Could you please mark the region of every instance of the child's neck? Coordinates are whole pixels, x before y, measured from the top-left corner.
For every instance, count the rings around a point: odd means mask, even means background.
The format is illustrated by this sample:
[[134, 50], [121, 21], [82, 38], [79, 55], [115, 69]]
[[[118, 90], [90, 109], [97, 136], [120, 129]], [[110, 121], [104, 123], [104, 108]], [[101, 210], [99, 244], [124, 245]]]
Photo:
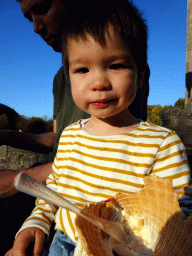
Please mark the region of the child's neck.
[[132, 131], [139, 127], [140, 123], [140, 121], [136, 118], [130, 114], [129, 118], [119, 118], [116, 116], [104, 119], [99, 119], [93, 116], [85, 123], [84, 128], [89, 134], [97, 136], [103, 136], [118, 135], [127, 133]]

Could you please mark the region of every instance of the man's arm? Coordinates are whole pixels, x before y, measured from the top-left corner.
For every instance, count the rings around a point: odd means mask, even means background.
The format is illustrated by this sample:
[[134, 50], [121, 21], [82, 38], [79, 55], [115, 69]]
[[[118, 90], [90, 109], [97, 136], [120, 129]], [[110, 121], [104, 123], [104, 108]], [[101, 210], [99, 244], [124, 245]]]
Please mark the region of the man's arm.
[[52, 164], [54, 163], [47, 163], [49, 164], [42, 165], [32, 168], [16, 170], [4, 169], [0, 170], [0, 198], [3, 198], [11, 196], [19, 192], [14, 186], [14, 180], [18, 173], [19, 174], [20, 172], [24, 172], [28, 174], [39, 181], [45, 184], [46, 180], [48, 176], [52, 171]]
[[[17, 193], [18, 193], [18, 191], [14, 186], [14, 180], [18, 173], [19, 174], [20, 172], [24, 172], [28, 174], [39, 181], [45, 184], [48, 176], [52, 171], [52, 164], [54, 163], [49, 163], [47, 164], [38, 166], [33, 168], [29, 168], [17, 170], [5, 169], [0, 169], [0, 198], [3, 198], [11, 196]], [[42, 140], [46, 140], [46, 136], [42, 136], [38, 135], [42, 144], [46, 144], [46, 142], [48, 146], [48, 142]], [[56, 137], [56, 120], [54, 120], [53, 127], [53, 131], [54, 137]], [[53, 147], [55, 140], [56, 139], [54, 138], [51, 143], [51, 139], [49, 142], [50, 143], [49, 145]]]
[[51, 151], [55, 143], [56, 137], [56, 120], [54, 120], [53, 123], [53, 132], [46, 133], [42, 134], [34, 134], [22, 132], [11, 130], [0, 130], [0, 145], [6, 145], [26, 150], [35, 151], [33, 152], [47, 153]]

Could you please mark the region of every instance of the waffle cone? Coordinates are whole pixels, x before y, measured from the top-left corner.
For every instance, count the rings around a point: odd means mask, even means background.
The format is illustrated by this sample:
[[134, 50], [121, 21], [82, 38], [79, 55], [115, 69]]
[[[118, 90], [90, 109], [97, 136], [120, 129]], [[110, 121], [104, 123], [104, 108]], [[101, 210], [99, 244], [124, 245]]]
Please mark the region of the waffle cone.
[[181, 256], [186, 255], [192, 248], [192, 217], [190, 217], [185, 221], [183, 213], [179, 205], [178, 201], [178, 197], [176, 193], [174, 193], [171, 181], [154, 176], [147, 176], [144, 181], [145, 185], [143, 189], [139, 193], [131, 195], [119, 193], [115, 197], [118, 203], [122, 205], [125, 210], [127, 215], [136, 216], [144, 219], [144, 225], [147, 225], [150, 230], [152, 240], [150, 246], [153, 252], [152, 255], [155, 256]]
[[[113, 256], [113, 254], [110, 254], [111, 247], [109, 244], [109, 235], [104, 232], [90, 222], [80, 216], [77, 216], [75, 222], [76, 227], [79, 234], [79, 237], [82, 244], [83, 250], [84, 248], [84, 253], [82, 252], [77, 253], [78, 256], [82, 255], [97, 256], [109, 256], [109, 255]], [[97, 203], [93, 203], [88, 206], [85, 206], [84, 210], [90, 213], [103, 219], [115, 221], [119, 218], [119, 214], [117, 210], [115, 208], [115, 204], [111, 203], [101, 202]]]
[[[123, 248], [118, 255], [135, 255], [141, 256], [145, 255], [160, 256], [177, 256], [192, 255], [192, 217], [190, 217], [185, 221], [183, 213], [178, 202], [178, 196], [173, 190], [172, 184], [170, 180], [164, 180], [155, 176], [147, 176], [144, 180], [145, 186], [139, 193], [133, 194], [129, 194], [117, 193], [114, 200], [110, 203], [102, 202], [87, 206], [83, 209], [99, 217], [113, 221], [121, 221], [125, 227], [128, 238], [128, 249]], [[88, 221], [77, 215], [76, 224], [82, 246], [84, 250], [84, 254], [78, 254], [78, 256], [82, 255], [97, 256], [114, 256], [113, 252], [114, 246], [118, 247], [119, 246], [118, 242], [114, 240], [98, 228]], [[141, 224], [148, 232], [150, 234], [147, 242], [138, 236], [131, 224], [130, 219], [131, 216], [138, 219]], [[119, 212], [124, 216], [121, 220]], [[129, 248], [130, 253], [130, 254], [126, 254]], [[122, 206], [124, 210], [121, 212]], [[131, 249], [134, 254], [131, 254]]]

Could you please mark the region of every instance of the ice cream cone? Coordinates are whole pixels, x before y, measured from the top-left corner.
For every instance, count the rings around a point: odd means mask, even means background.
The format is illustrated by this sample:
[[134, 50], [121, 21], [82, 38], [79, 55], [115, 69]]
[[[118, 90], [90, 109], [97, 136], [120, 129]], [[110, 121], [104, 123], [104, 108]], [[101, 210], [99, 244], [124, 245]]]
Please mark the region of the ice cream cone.
[[116, 193], [115, 200], [108, 202], [94, 203], [84, 209], [102, 218], [113, 221], [121, 221], [124, 226], [127, 233], [128, 241], [128, 245], [127, 249], [88, 221], [84, 220], [79, 216], [76, 219], [76, 224], [83, 250], [78, 256], [82, 255], [97, 256], [113, 256], [114, 249], [120, 255], [136, 255], [141, 256], [145, 255], [162, 256], [179, 256], [190, 255], [190, 250], [192, 256], [192, 217], [189, 217], [186, 221], [178, 202], [178, 197], [176, 193], [174, 193], [171, 181], [154, 176], [147, 176], [144, 180], [145, 185], [139, 193], [129, 195], [131, 194]]

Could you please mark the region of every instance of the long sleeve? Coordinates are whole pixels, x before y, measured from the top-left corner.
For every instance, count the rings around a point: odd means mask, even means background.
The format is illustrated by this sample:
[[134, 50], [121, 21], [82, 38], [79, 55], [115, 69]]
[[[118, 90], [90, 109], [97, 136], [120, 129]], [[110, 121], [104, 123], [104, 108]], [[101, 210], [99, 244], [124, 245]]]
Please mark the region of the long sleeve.
[[159, 148], [152, 170], [150, 174], [154, 174], [159, 176], [163, 178], [171, 179], [173, 184], [174, 191], [178, 194], [179, 198], [179, 202], [182, 209], [185, 212], [186, 216], [192, 215], [192, 197], [191, 190], [186, 189], [190, 184], [190, 168], [187, 160], [186, 151], [184, 146], [180, 139], [175, 132], [171, 132], [163, 141]]
[[[58, 209], [59, 208], [55, 206], [47, 203], [44, 200], [38, 199], [36, 201], [36, 206], [29, 217], [26, 219], [21, 228], [18, 232], [17, 234], [23, 230], [24, 229], [30, 227], [37, 227], [41, 229], [48, 235], [49, 235], [50, 230], [52, 223], [54, 219], [55, 213], [56, 213]], [[55, 191], [56, 191], [57, 183], [57, 175], [54, 171], [48, 176], [47, 181], [47, 186], [51, 189]], [[56, 157], [54, 163], [56, 166], [57, 159]]]

